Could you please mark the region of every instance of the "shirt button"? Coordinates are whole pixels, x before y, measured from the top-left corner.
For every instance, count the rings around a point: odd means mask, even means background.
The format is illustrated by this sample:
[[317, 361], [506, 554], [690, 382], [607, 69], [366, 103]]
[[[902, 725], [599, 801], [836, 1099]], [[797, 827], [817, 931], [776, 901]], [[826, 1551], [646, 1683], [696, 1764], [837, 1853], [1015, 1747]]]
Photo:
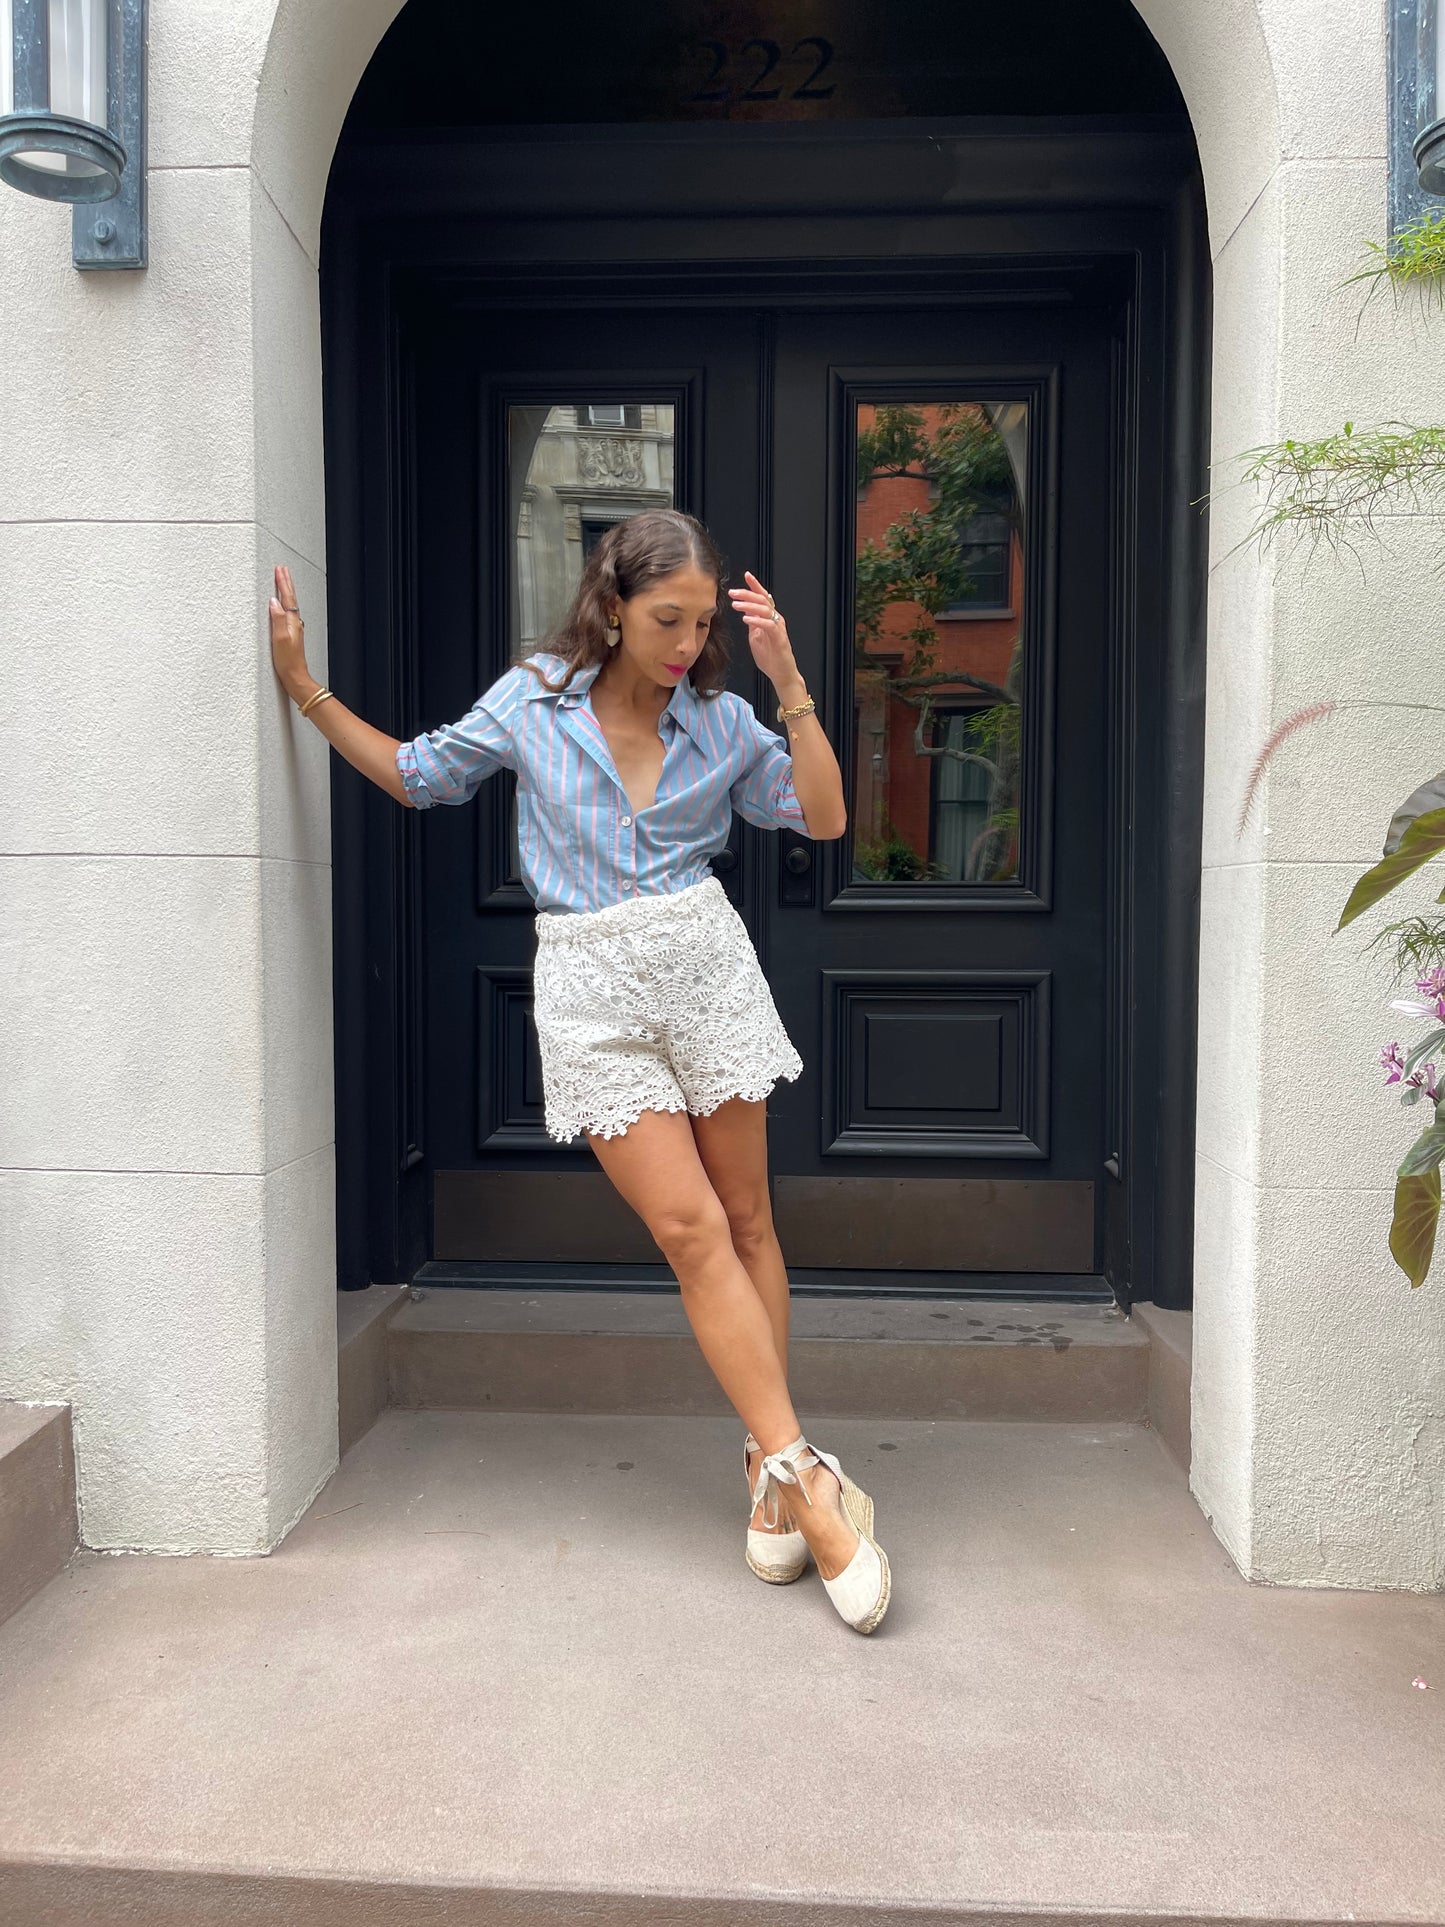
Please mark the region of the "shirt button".
[[636, 887], [631, 881], [624, 883], [624, 890], [627, 892], [632, 892]]
[[632, 823], [632, 817], [629, 815], [624, 815], [621, 819], [621, 823], [623, 827], [630, 827]]

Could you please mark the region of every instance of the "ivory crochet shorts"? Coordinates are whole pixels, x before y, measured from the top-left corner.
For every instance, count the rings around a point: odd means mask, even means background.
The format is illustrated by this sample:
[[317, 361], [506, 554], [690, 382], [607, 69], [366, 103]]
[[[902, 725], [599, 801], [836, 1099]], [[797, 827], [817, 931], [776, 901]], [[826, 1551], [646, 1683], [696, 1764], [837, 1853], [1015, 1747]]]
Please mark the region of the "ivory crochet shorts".
[[566, 1142], [585, 1130], [607, 1138], [621, 1134], [647, 1110], [707, 1115], [731, 1098], [764, 1099], [779, 1077], [795, 1080], [804, 1067], [782, 1024], [747, 930], [715, 877], [671, 893], [647, 895], [591, 912], [539, 914], [533, 1009], [540, 1044], [546, 1127], [551, 1137]]

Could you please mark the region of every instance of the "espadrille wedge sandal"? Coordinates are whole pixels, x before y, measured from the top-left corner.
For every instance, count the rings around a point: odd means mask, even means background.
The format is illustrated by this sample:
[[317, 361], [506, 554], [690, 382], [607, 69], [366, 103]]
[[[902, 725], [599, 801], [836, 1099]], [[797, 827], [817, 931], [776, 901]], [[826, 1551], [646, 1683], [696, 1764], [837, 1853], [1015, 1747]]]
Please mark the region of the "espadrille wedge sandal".
[[[760, 1578], [771, 1584], [785, 1584], [795, 1582], [806, 1570], [810, 1555], [804, 1535], [795, 1527], [780, 1531], [763, 1531], [752, 1527], [751, 1519], [759, 1501], [755, 1495], [750, 1504], [745, 1556], [750, 1569]], [[761, 1454], [762, 1447], [750, 1432], [744, 1444], [745, 1477], [751, 1493], [753, 1486], [753, 1477], [749, 1459], [753, 1453]], [[774, 1520], [778, 1517], [775, 1503]]]
[[844, 1509], [859, 1536], [858, 1547], [845, 1570], [836, 1577], [822, 1582], [839, 1615], [859, 1633], [871, 1633], [885, 1616], [891, 1596], [891, 1574], [887, 1557], [873, 1538], [874, 1507], [871, 1498], [844, 1473], [836, 1457], [813, 1447], [801, 1436], [794, 1442], [762, 1460], [753, 1496], [755, 1503], [771, 1499], [774, 1517], [778, 1516], [781, 1485], [796, 1486], [809, 1506], [814, 1502], [798, 1472], [821, 1462], [839, 1481]]

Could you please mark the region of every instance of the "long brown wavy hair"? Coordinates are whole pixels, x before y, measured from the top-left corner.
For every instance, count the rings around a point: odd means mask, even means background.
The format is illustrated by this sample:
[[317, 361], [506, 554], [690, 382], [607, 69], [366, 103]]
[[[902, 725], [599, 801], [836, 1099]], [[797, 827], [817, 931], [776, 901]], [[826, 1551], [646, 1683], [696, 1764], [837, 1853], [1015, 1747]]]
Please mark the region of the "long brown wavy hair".
[[606, 636], [611, 623], [609, 605], [615, 597], [627, 601], [652, 582], [691, 564], [717, 580], [719, 604], [703, 647], [690, 672], [694, 692], [705, 698], [717, 696], [724, 687], [730, 655], [722, 593], [728, 579], [724, 559], [705, 527], [692, 516], [674, 509], [653, 509], [640, 512], [608, 528], [587, 559], [571, 608], [542, 647], [566, 660], [566, 674], [555, 685], [531, 661], [524, 664], [549, 690], [563, 691], [583, 667], [608, 660], [612, 652]]

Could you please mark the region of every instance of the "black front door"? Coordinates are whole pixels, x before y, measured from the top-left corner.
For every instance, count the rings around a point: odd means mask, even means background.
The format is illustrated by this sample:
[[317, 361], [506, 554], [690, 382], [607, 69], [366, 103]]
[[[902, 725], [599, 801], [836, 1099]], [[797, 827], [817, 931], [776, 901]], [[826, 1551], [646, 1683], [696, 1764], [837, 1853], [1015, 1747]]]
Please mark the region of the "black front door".
[[767, 463], [773, 487], [772, 583], [848, 774], [851, 836], [839, 845], [785, 837], [768, 903], [766, 957], [778, 1000], [808, 1062], [807, 1077], [774, 1096], [777, 1219], [792, 1261], [864, 1282], [877, 1271], [941, 1285], [961, 1277], [1085, 1287], [1101, 1266], [1097, 1216], [1109, 1152], [1104, 1113], [1110, 446], [1110, 336], [1102, 316], [1079, 308], [784, 314], [775, 325], [775, 407]]
[[[554, 308], [439, 317], [412, 359], [419, 651], [410, 730], [458, 717], [515, 654], [539, 645], [568, 602], [588, 549], [611, 521], [670, 502], [706, 519], [739, 576], [750, 566], [773, 588], [849, 780], [850, 836], [833, 845], [736, 826], [717, 871], [750, 928], [807, 1071], [769, 1102], [778, 1223], [797, 1280], [818, 1287], [1101, 1290], [1100, 1199], [1109, 1182], [1105, 1095], [1109, 803], [1110, 331], [1088, 304], [937, 308], [916, 302], [865, 309]], [[432, 1277], [665, 1282], [647, 1234], [613, 1198], [585, 1147], [557, 1147], [545, 1135], [529, 994], [533, 911], [516, 871], [509, 776], [467, 806], [409, 821], [420, 856], [420, 975]], [[733, 684], [775, 719], [739, 634]]]

